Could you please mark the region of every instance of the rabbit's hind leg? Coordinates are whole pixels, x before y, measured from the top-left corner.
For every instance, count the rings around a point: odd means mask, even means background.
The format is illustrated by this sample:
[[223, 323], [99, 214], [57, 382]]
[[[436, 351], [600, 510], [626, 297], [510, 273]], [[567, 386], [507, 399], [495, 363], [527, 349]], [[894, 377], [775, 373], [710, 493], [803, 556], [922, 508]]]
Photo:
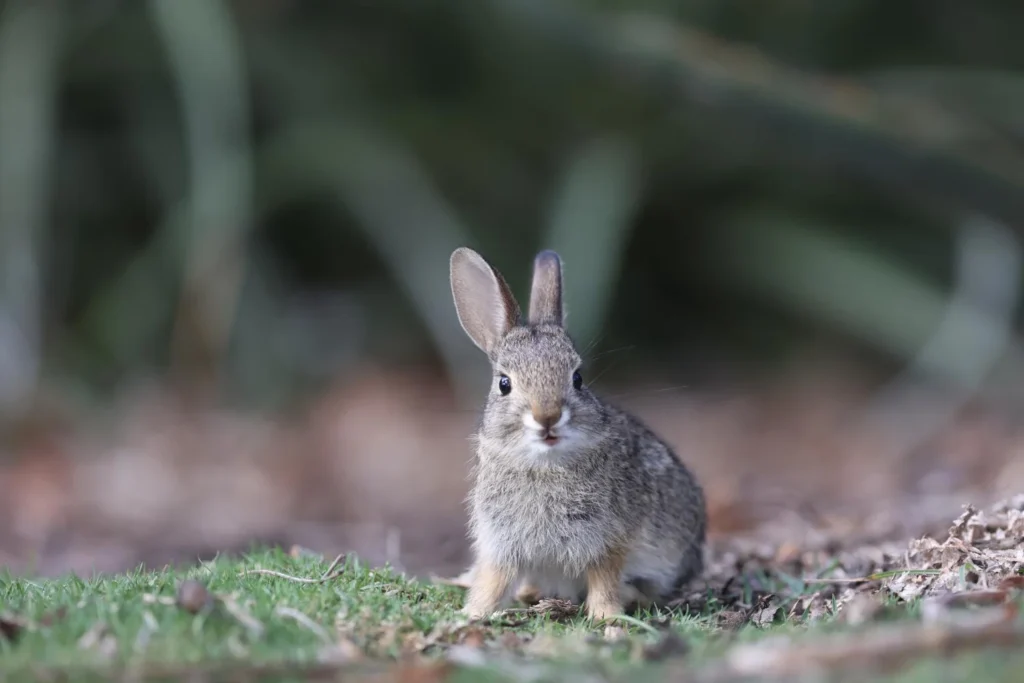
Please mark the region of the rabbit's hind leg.
[[528, 576], [523, 581], [516, 591], [515, 596], [516, 600], [528, 606], [536, 605], [543, 597], [541, 589], [535, 580]]

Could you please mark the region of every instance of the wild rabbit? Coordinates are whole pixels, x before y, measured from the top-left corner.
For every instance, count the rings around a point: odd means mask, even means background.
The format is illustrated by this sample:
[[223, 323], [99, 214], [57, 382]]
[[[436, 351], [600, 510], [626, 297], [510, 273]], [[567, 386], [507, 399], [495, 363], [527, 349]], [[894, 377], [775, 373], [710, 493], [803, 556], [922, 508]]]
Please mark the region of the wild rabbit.
[[475, 556], [465, 611], [473, 619], [497, 611], [515, 585], [520, 597], [561, 597], [586, 601], [587, 614], [598, 620], [621, 613], [627, 604], [658, 604], [703, 570], [706, 512], [703, 490], [685, 465], [641, 421], [597, 398], [586, 386], [580, 372], [581, 359], [563, 326], [561, 258], [553, 251], [543, 251], [535, 257], [528, 320], [521, 323], [519, 307], [502, 275], [474, 250], [459, 247], [450, 259], [451, 287], [460, 323], [473, 342], [488, 355], [493, 367], [493, 381], [475, 439], [475, 480], [469, 500], [470, 530]]

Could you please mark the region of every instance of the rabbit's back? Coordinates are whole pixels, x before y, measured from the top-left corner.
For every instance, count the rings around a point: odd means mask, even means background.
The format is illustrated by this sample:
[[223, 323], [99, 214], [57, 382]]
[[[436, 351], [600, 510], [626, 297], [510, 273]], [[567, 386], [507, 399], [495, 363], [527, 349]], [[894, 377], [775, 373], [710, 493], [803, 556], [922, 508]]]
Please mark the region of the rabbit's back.
[[636, 418], [623, 414], [635, 436], [635, 456], [647, 494], [645, 502], [646, 513], [625, 568], [626, 579], [653, 600], [673, 593], [703, 570], [703, 549], [706, 533], [706, 509], [703, 491], [693, 474], [671, 449]]

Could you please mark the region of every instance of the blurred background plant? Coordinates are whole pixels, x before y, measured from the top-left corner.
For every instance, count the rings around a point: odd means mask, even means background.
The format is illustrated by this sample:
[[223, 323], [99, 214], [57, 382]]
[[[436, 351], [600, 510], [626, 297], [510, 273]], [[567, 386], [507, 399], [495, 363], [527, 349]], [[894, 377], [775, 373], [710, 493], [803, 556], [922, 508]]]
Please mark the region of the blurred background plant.
[[[828, 438], [845, 439], [843, 428], [884, 435], [889, 462], [905, 462], [971, 408], [1012, 417], [1020, 412], [1024, 362], [1016, 327], [1021, 291], [1019, 238], [1024, 219], [1024, 51], [1018, 37], [1024, 8], [993, 2], [781, 2], [550, 0], [307, 2], [291, 0], [8, 0], [0, 3], [0, 392], [9, 505], [24, 512], [14, 534], [44, 556], [75, 514], [116, 497], [111, 479], [80, 477], [81, 460], [106, 454], [131, 487], [167, 476], [131, 469], [150, 445], [122, 458], [138, 386], [154, 386], [195, 408], [280, 417], [308, 410], [281, 443], [256, 438], [275, 466], [293, 470], [318, 450], [302, 440], [343, 432], [342, 445], [322, 446], [347, 464], [321, 509], [275, 507], [282, 520], [315, 517], [402, 525], [366, 507], [403, 497], [412, 466], [444, 470], [447, 483], [416, 504], [443, 499], [448, 528], [457, 530], [468, 426], [486, 383], [486, 363], [457, 326], [447, 281], [447, 255], [463, 243], [481, 250], [523, 291], [534, 251], [554, 247], [564, 258], [570, 331], [588, 352], [590, 379], [607, 394], [642, 404], [653, 422], [675, 425], [688, 399], [847, 367], [866, 390], [818, 427]], [[753, 435], [750, 442], [719, 447], [735, 454], [719, 480], [726, 498], [765, 465], [770, 447]], [[187, 459], [239, 472], [227, 449], [255, 457], [236, 443], [184, 447], [173, 435], [160, 456], [180, 468]], [[294, 525], [266, 523], [194, 542], [221, 545], [255, 536], [292, 538]], [[835, 480], [843, 455], [824, 457], [817, 431], [806, 448], [778, 443], [777, 452], [801, 450]], [[785, 409], [799, 417], [848, 385], [826, 382]], [[272, 482], [313, 504], [316, 474]], [[402, 421], [422, 420], [402, 443], [364, 441]], [[730, 412], [718, 435], [763, 429]], [[185, 505], [180, 495], [152, 517], [169, 524]], [[371, 455], [400, 475], [352, 469]], [[202, 441], [191, 418], [173, 428]], [[1006, 444], [993, 448], [1000, 463], [1015, 460]], [[693, 444], [698, 469], [715, 459]], [[237, 483], [255, 501], [266, 489]], [[379, 480], [382, 494], [356, 492]], [[80, 448], [85, 431], [100, 445]], [[328, 534], [327, 545], [356, 543]], [[78, 566], [64, 555], [52, 567]]]

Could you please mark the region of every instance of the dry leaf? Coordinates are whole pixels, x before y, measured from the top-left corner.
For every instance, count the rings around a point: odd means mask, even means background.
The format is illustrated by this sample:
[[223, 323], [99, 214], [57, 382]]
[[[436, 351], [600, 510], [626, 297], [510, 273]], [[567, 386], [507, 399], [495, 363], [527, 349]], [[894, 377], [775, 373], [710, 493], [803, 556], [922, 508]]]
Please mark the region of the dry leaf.
[[1024, 560], [1024, 494], [994, 505], [988, 512], [980, 511], [971, 505], [965, 506], [965, 510], [949, 528], [947, 538], [941, 542], [928, 536], [910, 542], [905, 567], [908, 572], [896, 575], [883, 584], [889, 591], [906, 601], [925, 596], [936, 596], [973, 590], [977, 584], [990, 585], [1013, 579]]
[[568, 600], [560, 599], [542, 599], [528, 609], [530, 613], [547, 616], [550, 619], [559, 621], [569, 619], [575, 616], [579, 611], [579, 606]]
[[746, 624], [748, 620], [748, 616], [745, 612], [737, 610], [723, 610], [717, 614], [718, 627], [727, 630], [737, 630]]
[[757, 601], [750, 614], [750, 622], [761, 628], [766, 628], [773, 624], [779, 616], [780, 607], [777, 598], [770, 594], [760, 597]]

